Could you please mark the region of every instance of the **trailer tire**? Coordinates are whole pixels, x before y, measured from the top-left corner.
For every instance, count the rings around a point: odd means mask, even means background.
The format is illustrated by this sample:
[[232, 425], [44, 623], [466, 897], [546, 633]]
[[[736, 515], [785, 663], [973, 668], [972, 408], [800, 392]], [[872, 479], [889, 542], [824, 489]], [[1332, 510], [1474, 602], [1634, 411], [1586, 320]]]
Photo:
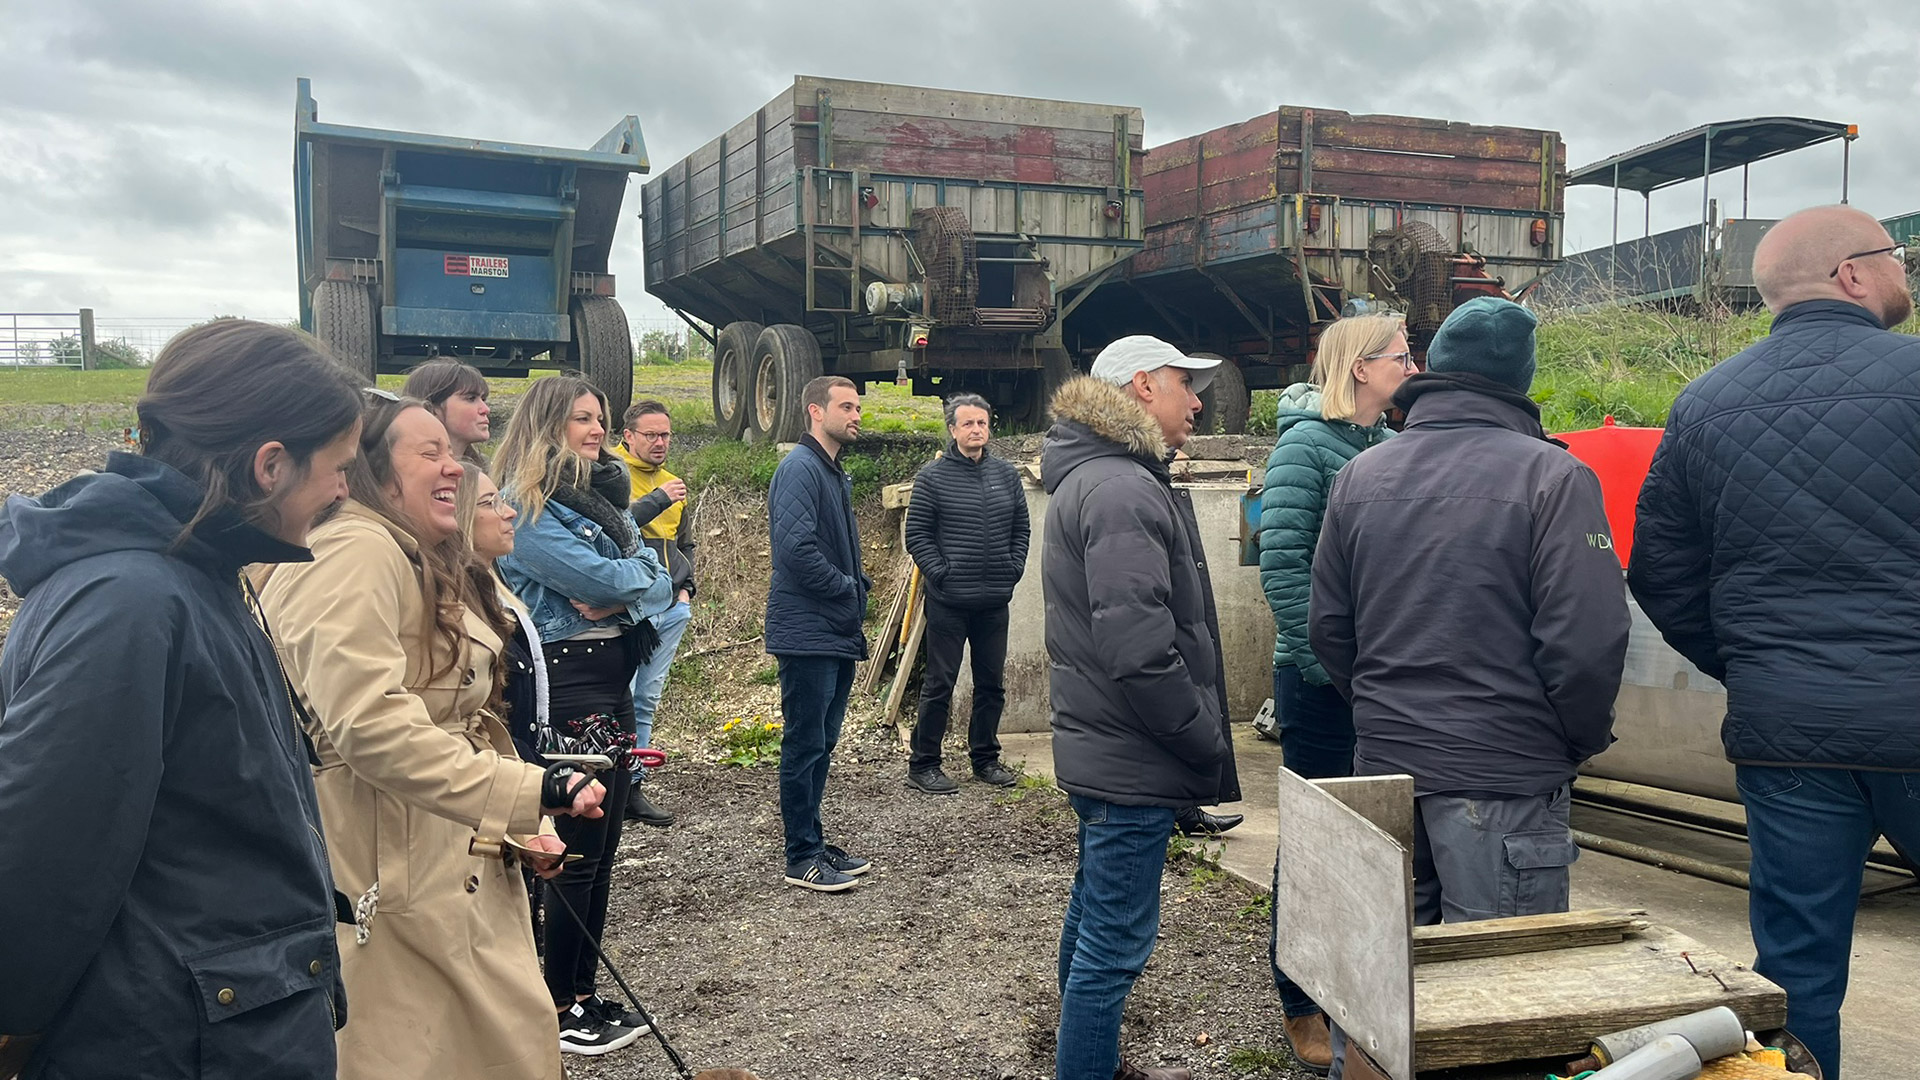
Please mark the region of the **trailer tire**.
[[1215, 369], [1214, 377], [1205, 391], [1198, 395], [1202, 403], [1202, 409], [1195, 423], [1195, 433], [1240, 435], [1245, 433], [1251, 408], [1251, 399], [1243, 374], [1234, 361], [1211, 353], [1195, 353], [1194, 356], [1222, 359], [1222, 363]]
[[1021, 388], [1011, 405], [1003, 409], [1000, 419], [1008, 434], [1044, 431], [1050, 423], [1049, 408], [1054, 391], [1078, 372], [1069, 353], [1063, 349], [1043, 350], [1041, 369], [1023, 379]]
[[790, 324], [766, 326], [759, 336], [752, 352], [751, 392], [746, 400], [747, 436], [751, 442], [794, 443], [808, 428], [808, 414], [801, 400], [805, 385], [824, 372], [818, 340], [805, 328]]
[[756, 322], [742, 321], [728, 324], [717, 334], [711, 381], [713, 414], [722, 438], [739, 439], [745, 436], [752, 392], [751, 380], [754, 350], [764, 327]]
[[341, 365], [365, 386], [375, 386], [378, 347], [374, 308], [370, 287], [359, 283], [329, 280], [320, 283], [313, 293], [314, 335]]
[[569, 365], [577, 370], [606, 395], [610, 415], [603, 420], [610, 431], [621, 421], [632, 397], [634, 360], [631, 330], [621, 305], [614, 298], [602, 296], [576, 297], [571, 307], [572, 339], [567, 350]]

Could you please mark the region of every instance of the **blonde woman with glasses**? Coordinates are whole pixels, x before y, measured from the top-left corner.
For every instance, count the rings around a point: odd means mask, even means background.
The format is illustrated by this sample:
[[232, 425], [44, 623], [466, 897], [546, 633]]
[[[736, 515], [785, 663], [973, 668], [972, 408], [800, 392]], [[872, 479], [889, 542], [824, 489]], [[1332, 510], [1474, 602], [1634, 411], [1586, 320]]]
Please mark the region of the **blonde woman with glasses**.
[[[1355, 738], [1351, 711], [1309, 648], [1307, 620], [1313, 558], [1329, 489], [1337, 473], [1356, 455], [1394, 434], [1383, 422], [1395, 391], [1416, 368], [1403, 325], [1398, 318], [1374, 315], [1342, 319], [1329, 326], [1320, 337], [1310, 382], [1295, 384], [1281, 393], [1277, 417], [1278, 440], [1268, 459], [1261, 508], [1260, 577], [1275, 619], [1274, 704], [1285, 765], [1308, 779], [1350, 775]], [[1276, 966], [1272, 969], [1284, 1012], [1283, 1027], [1297, 1059], [1317, 1072], [1326, 1073], [1331, 1061], [1328, 1024], [1320, 1008]]]

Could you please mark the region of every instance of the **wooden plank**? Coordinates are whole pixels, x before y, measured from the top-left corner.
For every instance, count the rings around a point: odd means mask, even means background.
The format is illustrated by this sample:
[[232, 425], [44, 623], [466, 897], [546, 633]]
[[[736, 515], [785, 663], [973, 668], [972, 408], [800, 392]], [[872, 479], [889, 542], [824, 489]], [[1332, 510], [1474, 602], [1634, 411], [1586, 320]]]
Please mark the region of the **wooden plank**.
[[1128, 113], [1131, 131], [1141, 131], [1145, 127], [1139, 107], [1087, 103], [804, 76], [798, 76], [793, 92], [803, 100], [812, 101], [815, 89], [828, 89], [836, 110], [853, 109], [900, 114], [1099, 131], [1112, 135], [1115, 113]]
[[1657, 925], [1617, 943], [1546, 952], [1425, 964], [1414, 969], [1417, 1063], [1421, 1070], [1548, 1057], [1579, 1057], [1593, 1033], [1621, 1030], [1721, 1005], [1731, 1007], [1749, 1030], [1764, 1031], [1784, 1024], [1785, 992], [1749, 969], [1675, 931]]
[[1615, 942], [1649, 926], [1645, 911], [1634, 909], [1591, 909], [1578, 911], [1416, 927], [1413, 931], [1413, 959], [1416, 964], [1533, 952]]
[[907, 609], [907, 602], [911, 586], [911, 558], [903, 555], [897, 583], [887, 617], [859, 677], [859, 687], [862, 693], [871, 694], [878, 688], [889, 660], [892, 656]]
[[883, 509], [891, 510], [898, 509], [905, 509], [909, 506], [914, 485], [911, 481], [883, 486], [882, 497]]
[[924, 634], [927, 621], [924, 610], [924, 597], [921, 589], [915, 589], [909, 617], [910, 628], [907, 640], [901, 652], [893, 684], [887, 698], [884, 714], [884, 724], [889, 725], [896, 723], [903, 702], [906, 685], [912, 673]]
[[1369, 815], [1412, 834], [1412, 780], [1406, 776], [1366, 777], [1317, 784], [1283, 768], [1278, 771], [1279, 828], [1276, 887], [1273, 897], [1279, 965], [1395, 1080], [1414, 1080], [1411, 853]]

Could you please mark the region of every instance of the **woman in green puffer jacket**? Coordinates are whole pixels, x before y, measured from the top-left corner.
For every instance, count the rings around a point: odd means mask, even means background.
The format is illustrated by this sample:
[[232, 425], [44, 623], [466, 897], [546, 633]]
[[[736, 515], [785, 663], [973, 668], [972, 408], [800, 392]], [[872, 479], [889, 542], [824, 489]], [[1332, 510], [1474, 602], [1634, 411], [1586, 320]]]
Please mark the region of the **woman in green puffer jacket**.
[[[1312, 563], [1328, 494], [1335, 476], [1355, 455], [1394, 434], [1383, 422], [1393, 394], [1414, 367], [1403, 325], [1398, 318], [1378, 315], [1342, 319], [1330, 325], [1320, 337], [1310, 383], [1294, 384], [1281, 393], [1277, 418], [1277, 442], [1267, 461], [1260, 517], [1260, 577], [1276, 623], [1274, 705], [1285, 766], [1308, 779], [1350, 775], [1355, 738], [1350, 706], [1332, 686], [1309, 646], [1307, 629]], [[1274, 964], [1273, 973], [1284, 1013], [1283, 1028], [1298, 1060], [1324, 1074], [1330, 1059], [1327, 1023], [1318, 1006]]]

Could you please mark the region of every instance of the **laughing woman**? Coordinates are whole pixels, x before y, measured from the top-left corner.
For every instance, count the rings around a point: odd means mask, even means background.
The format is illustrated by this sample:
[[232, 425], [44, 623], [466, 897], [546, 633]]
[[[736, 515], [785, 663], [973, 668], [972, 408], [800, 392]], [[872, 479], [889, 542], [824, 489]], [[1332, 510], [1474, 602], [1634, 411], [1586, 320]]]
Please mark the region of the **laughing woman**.
[[595, 1056], [626, 1045], [644, 1033], [641, 1019], [596, 994], [596, 955], [572, 916], [552, 908], [562, 902], [583, 920], [594, 939], [600, 938], [606, 920], [611, 870], [620, 837], [629, 773], [624, 753], [634, 747], [633, 673], [658, 643], [649, 619], [673, 605], [672, 578], [641, 538], [627, 507], [632, 485], [625, 464], [605, 451], [607, 407], [604, 395], [583, 379], [563, 376], [535, 381], [522, 398], [496, 453], [494, 473], [519, 519], [514, 551], [498, 561], [503, 578], [528, 608], [543, 648], [552, 727], [567, 752], [609, 752], [620, 758], [608, 776], [607, 813], [599, 819], [555, 822], [569, 853], [582, 856], [549, 884], [544, 956], [547, 988], [560, 1019], [560, 1047], [567, 1052]]
[[598, 816], [600, 790], [559, 768], [546, 770], [518, 759], [504, 724], [487, 708], [497, 692], [504, 643], [470, 574], [456, 527], [455, 491], [462, 472], [442, 423], [417, 401], [376, 395], [365, 415], [347, 503], [311, 535], [314, 562], [280, 567], [264, 577], [262, 601], [307, 714], [306, 723], [318, 755], [316, 781], [337, 884], [357, 905], [357, 924], [341, 930], [342, 968], [354, 1020], [339, 1036], [340, 1077], [446, 1076], [556, 1080], [562, 1072], [541, 984], [520, 870], [501, 856], [508, 837], [536, 850], [556, 851], [559, 842], [539, 835], [543, 812]]

